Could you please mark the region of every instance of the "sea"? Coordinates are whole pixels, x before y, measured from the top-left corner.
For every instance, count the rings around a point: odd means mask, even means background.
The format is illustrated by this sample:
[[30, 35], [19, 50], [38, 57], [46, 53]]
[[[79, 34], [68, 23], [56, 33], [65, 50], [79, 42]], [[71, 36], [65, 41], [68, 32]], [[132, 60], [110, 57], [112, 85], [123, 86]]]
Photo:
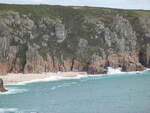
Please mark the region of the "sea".
[[6, 85], [6, 87], [9, 91], [5, 93], [0, 93], [0, 113], [150, 113], [150, 71], [149, 69], [139, 72], [122, 72], [118, 69], [109, 68], [108, 74], [102, 75], [90, 75], [86, 77], [72, 78], [73, 79], [53, 80], [41, 81], [41, 80], [34, 82], [28, 82], [21, 84], [14, 84]]

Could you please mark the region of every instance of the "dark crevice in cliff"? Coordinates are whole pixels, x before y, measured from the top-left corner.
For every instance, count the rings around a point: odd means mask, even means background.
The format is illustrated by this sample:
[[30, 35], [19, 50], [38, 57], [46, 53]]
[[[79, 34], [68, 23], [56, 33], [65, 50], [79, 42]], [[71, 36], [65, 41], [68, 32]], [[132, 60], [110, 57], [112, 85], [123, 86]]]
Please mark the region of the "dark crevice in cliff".
[[106, 68], [110, 66], [110, 62], [107, 58], [104, 68]]
[[146, 67], [150, 67], [150, 63], [149, 56], [145, 53], [147, 52], [143, 52], [143, 51], [139, 53], [139, 61], [142, 65]]
[[142, 51], [140, 51], [139, 54], [139, 61], [142, 65], [146, 66], [146, 54]]
[[89, 72], [87, 71], [89, 71], [89, 67], [90, 63], [88, 61], [84, 67], [83, 66], [83, 71]]
[[13, 71], [14, 66], [15, 68], [16, 62], [16, 58], [12, 61], [12, 65], [10, 69], [9, 71], [8, 69], [8, 73], [14, 72]]
[[55, 65], [55, 59], [53, 54], [52, 57], [52, 61], [53, 69], [54, 71], [56, 66]]
[[96, 69], [89, 65], [91, 65], [90, 61], [89, 63], [88, 61], [84, 67], [83, 66], [83, 71], [84, 71], [90, 74], [96, 74], [97, 73], [97, 69]]
[[[66, 68], [64, 63], [63, 61], [63, 66], [65, 72], [66, 70]], [[63, 71], [63, 70], [62, 69], [62, 71]]]
[[24, 72], [24, 70], [26, 63], [26, 52], [28, 49], [27, 45], [25, 44], [21, 46], [20, 46], [19, 50], [16, 56], [17, 59], [18, 57], [19, 63], [17, 60], [16, 63], [18, 66], [19, 64], [20, 70], [18, 71], [23, 72]]
[[123, 72], [126, 72], [127, 71], [127, 67], [124, 63], [122, 66], [123, 67], [121, 67]]
[[73, 71], [75, 58], [74, 59], [73, 57], [71, 66], [70, 70]]

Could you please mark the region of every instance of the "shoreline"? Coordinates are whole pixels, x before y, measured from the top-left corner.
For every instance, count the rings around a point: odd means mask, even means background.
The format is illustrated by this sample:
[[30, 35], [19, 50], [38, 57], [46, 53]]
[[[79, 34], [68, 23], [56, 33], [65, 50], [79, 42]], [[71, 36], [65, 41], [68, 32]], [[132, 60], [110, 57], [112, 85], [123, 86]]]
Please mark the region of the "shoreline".
[[19, 73], [10, 73], [6, 75], [0, 75], [0, 78], [3, 79], [4, 83], [4, 85], [23, 85], [28, 83], [37, 82], [48, 81], [63, 80], [71, 79], [75, 78], [73, 79], [77, 78], [86, 77], [89, 75], [85, 72], [59, 72], [55, 73], [49, 72], [51, 73], [31, 73], [27, 74]]
[[31, 73], [27, 74], [19, 73], [9, 73], [6, 75], [0, 75], [0, 78], [3, 79], [4, 83], [4, 85], [24, 85], [29, 83], [42, 82], [55, 81], [62, 80], [77, 79], [85, 77], [96, 76], [104, 76], [116, 74], [134, 73], [137, 73], [138, 74], [150, 69], [148, 68], [144, 70], [140, 71], [123, 72], [118, 68], [115, 69], [110, 67], [107, 73], [105, 74], [89, 74], [86, 72], [61, 72], [53, 73], [55, 72], [41, 73]]

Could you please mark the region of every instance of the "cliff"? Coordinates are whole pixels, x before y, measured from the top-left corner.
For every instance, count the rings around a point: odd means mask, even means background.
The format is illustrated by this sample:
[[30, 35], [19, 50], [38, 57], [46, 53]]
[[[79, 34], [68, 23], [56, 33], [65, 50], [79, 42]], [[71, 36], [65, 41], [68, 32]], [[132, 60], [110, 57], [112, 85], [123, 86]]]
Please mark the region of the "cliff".
[[1, 4], [0, 7], [0, 73], [4, 74], [13, 72], [18, 73], [22, 72], [25, 73], [55, 72], [58, 71], [86, 71], [89, 73], [105, 73], [108, 66], [115, 67], [122, 67], [123, 71], [130, 71], [141, 70], [145, 67], [150, 67], [150, 11], [130, 10], [124, 10], [103, 8], [77, 7], [50, 6], [44, 5], [20, 5], [7, 5]]

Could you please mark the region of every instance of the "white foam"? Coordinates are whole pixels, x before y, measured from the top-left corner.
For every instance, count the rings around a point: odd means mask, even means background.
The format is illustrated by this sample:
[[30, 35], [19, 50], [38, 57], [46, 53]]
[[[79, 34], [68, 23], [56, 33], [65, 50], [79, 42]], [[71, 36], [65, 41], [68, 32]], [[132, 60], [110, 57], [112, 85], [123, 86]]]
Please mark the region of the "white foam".
[[102, 74], [88, 75], [89, 76], [104, 76], [108, 75], [119, 74], [127, 73], [129, 72], [124, 72], [120, 71], [123, 69], [119, 68], [115, 68], [109, 67], [107, 69], [107, 73], [106, 74]]
[[116, 68], [108, 67], [107, 72], [107, 74], [119, 74], [124, 72], [120, 71], [123, 69], [121, 68]]
[[150, 71], [150, 68], [147, 68], [143, 71]]
[[74, 77], [70, 77], [56, 76], [51, 76], [46, 78], [40, 79], [38, 79], [27, 81], [16, 83], [10, 84], [6, 84], [9, 85], [25, 85], [31, 83], [44, 82], [54, 81], [65, 80], [75, 79], [79, 79], [84, 77], [88, 77], [89, 76], [85, 75], [78, 74], [78, 75]]
[[15, 113], [19, 110], [16, 108], [0, 108], [0, 113], [6, 113], [11, 112]]
[[[12, 94], [23, 93], [28, 91], [29, 90], [25, 89], [13, 88], [15, 87], [11, 88], [5, 88], [9, 90], [6, 92], [0, 93], [0, 95], [8, 95]], [[1, 112], [0, 111], [0, 113], [1, 113]]]
[[108, 75], [107, 76], [111, 75], [115, 75], [118, 74], [116, 75], [121, 74], [140, 74], [147, 71], [150, 71], [150, 68], [148, 68], [142, 71], [134, 71], [128, 72], [124, 72], [120, 71], [123, 69], [119, 68], [116, 68], [108, 67], [107, 74], [101, 74], [89, 75], [87, 76], [104, 76]]
[[[102, 74], [90, 75], [86, 75], [78, 74], [77, 76], [73, 77], [68, 77], [58, 76], [54, 75], [56, 76], [52, 76], [45, 78], [41, 79], [37, 79], [28, 81], [21, 82], [13, 84], [7, 84], [10, 85], [25, 85], [30, 83], [43, 82], [56, 81], [63, 80], [78, 79], [82, 78], [86, 78], [90, 76], [102, 76], [109, 75], [118, 74], [133, 73], [137, 74], [142, 73], [145, 71], [150, 70], [150, 69], [147, 69], [143, 71], [138, 71], [128, 72], [124, 72], [120, 71], [123, 69], [119, 68], [116, 68], [108, 67], [107, 74]], [[46, 73], [44, 74], [48, 74], [50, 73]]]
[[108, 67], [107, 74], [107, 75], [118, 74], [140, 74], [146, 71], [150, 71], [150, 69], [148, 68], [144, 69], [146, 70], [140, 71], [134, 71], [128, 72], [124, 72], [120, 71], [123, 69], [121, 68], [116, 68]]

